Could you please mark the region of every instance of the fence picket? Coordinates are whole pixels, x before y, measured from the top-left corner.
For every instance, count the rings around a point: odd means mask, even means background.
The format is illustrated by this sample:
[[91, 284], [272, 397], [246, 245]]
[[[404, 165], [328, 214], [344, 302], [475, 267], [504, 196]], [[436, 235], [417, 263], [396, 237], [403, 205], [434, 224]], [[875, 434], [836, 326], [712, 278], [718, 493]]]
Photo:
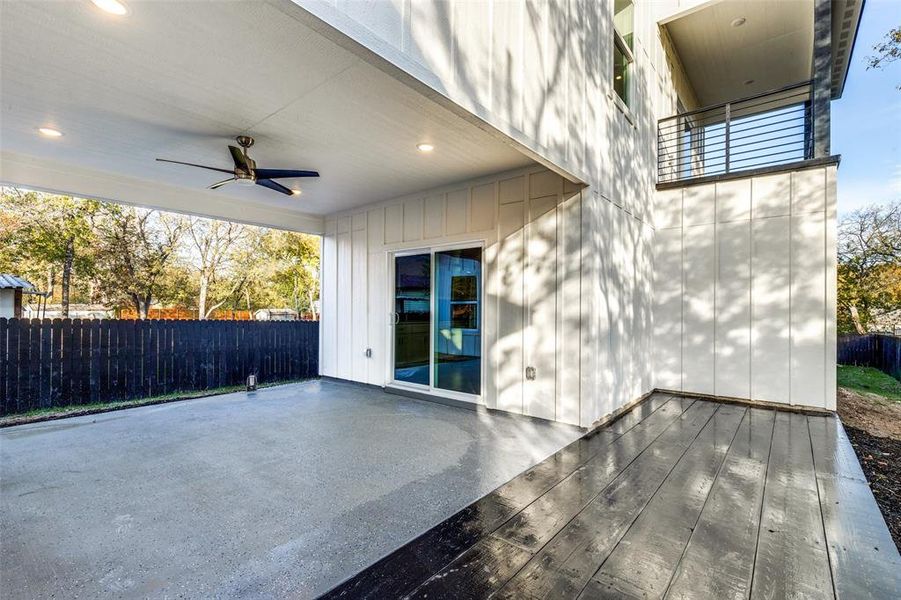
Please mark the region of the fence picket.
[[27, 319], [22, 320], [19, 332], [18, 358], [19, 372], [19, 402], [20, 410], [30, 410], [34, 408], [32, 402], [32, 390], [31, 367], [29, 357], [31, 346], [30, 340], [31, 326], [31, 322]]
[[41, 331], [40, 322], [37, 318], [30, 321], [29, 332], [29, 342], [28, 369], [29, 389], [30, 391], [29, 404], [32, 408], [41, 408], [41, 386], [40, 375]]
[[101, 329], [99, 321], [91, 321], [90, 327], [90, 403], [96, 403], [100, 402], [100, 371], [101, 367], [100, 352], [100, 345]]
[[897, 379], [901, 380], [901, 336], [878, 334], [868, 334], [866, 335], [854, 335], [840, 336], [838, 340], [837, 359], [838, 364], [848, 365], [869, 366], [881, 370]]
[[18, 412], [18, 387], [19, 383], [18, 368], [18, 351], [20, 319], [12, 319], [8, 321], [7, 330], [7, 393], [6, 404], [4, 407], [4, 412]]
[[80, 395], [81, 382], [80, 346], [81, 342], [81, 319], [71, 319], [69, 331], [70, 333], [70, 355], [68, 359], [70, 366], [70, 376], [68, 384], [69, 404], [84, 404], [84, 398]]
[[51, 367], [52, 339], [52, 334], [51, 329], [41, 324], [40, 329], [40, 395], [43, 404], [48, 403], [51, 393], [51, 379], [52, 371]]
[[91, 320], [85, 319], [79, 321], [79, 327], [80, 331], [78, 361], [79, 367], [79, 378], [80, 382], [78, 393], [82, 404], [89, 404], [91, 401], [91, 375], [90, 371], [91, 363]]
[[109, 402], [150, 397], [164, 393], [199, 390], [243, 384], [249, 374], [254, 373], [261, 384], [316, 376], [318, 371], [318, 322], [195, 321], [44, 319], [0, 319], [0, 416], [38, 408]]
[[8, 318], [0, 318], [0, 410], [3, 410], [7, 404], [7, 396], [8, 378], [7, 369], [8, 359], [6, 350], [8, 337]]

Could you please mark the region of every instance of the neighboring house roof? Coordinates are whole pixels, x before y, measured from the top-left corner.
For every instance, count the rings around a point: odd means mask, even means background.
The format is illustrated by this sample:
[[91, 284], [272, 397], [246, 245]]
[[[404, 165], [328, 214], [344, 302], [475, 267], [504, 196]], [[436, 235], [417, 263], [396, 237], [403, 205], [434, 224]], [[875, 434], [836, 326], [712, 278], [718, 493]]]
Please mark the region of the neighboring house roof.
[[0, 289], [19, 288], [28, 291], [33, 291], [35, 288], [31, 283], [17, 276], [9, 274], [0, 274]]
[[871, 321], [868, 326], [869, 333], [879, 332], [892, 333], [901, 332], [901, 308], [890, 310], [883, 310], [875, 309], [871, 310]]
[[257, 313], [265, 313], [273, 315], [296, 315], [298, 314], [296, 310], [288, 308], [270, 308], [266, 309], [259, 309], [254, 312]]
[[259, 309], [254, 312], [254, 318], [258, 320], [297, 320], [298, 316], [297, 310], [289, 309], [277, 309], [272, 308], [268, 309]]

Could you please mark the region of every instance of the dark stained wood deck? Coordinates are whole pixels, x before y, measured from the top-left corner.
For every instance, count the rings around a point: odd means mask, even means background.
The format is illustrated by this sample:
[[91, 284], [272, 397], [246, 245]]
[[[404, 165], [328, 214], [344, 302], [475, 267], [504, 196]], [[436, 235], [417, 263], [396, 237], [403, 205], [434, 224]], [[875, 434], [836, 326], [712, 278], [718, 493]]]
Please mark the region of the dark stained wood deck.
[[853, 450], [838, 419], [656, 394], [608, 426], [590, 433], [351, 578], [326, 594], [323, 598], [711, 598], [901, 598], [901, 559], [876, 505]]

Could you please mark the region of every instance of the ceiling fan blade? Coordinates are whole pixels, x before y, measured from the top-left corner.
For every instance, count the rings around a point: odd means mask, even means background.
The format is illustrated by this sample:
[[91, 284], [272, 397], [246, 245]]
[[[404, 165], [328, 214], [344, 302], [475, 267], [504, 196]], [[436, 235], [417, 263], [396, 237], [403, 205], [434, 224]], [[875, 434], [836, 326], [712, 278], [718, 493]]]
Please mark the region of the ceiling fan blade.
[[258, 178], [274, 179], [283, 178], [319, 177], [319, 173], [316, 171], [302, 170], [278, 169], [262, 169], [259, 168], [254, 171]]
[[250, 168], [247, 161], [247, 158], [244, 154], [241, 149], [235, 146], [229, 145], [229, 149], [236, 167], [245, 171], [245, 172], [249, 172]]
[[227, 184], [235, 181], [236, 180], [235, 176], [227, 179], [220, 181], [209, 186], [207, 189], [214, 190]]
[[225, 173], [233, 173], [233, 170], [222, 169], [208, 166], [185, 162], [166, 159], [157, 158], [156, 160], [161, 162], [165, 162], [184, 165], [206, 169], [220, 172]]
[[269, 179], [262, 179], [258, 178], [256, 181], [256, 184], [266, 187], [275, 191], [280, 192], [287, 195], [293, 195], [293, 191], [290, 189], [276, 182]]

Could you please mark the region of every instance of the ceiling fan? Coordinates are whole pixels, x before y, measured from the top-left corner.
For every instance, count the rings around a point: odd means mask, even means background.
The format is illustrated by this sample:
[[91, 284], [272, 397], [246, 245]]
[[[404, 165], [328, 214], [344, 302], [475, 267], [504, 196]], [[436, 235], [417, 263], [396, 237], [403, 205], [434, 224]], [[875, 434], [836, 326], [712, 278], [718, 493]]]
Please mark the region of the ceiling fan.
[[259, 185], [287, 195], [295, 195], [294, 191], [274, 180], [277, 179], [311, 177], [319, 177], [318, 171], [282, 169], [269, 169], [257, 168], [255, 161], [248, 156], [247, 149], [254, 144], [254, 139], [249, 136], [239, 136], [235, 139], [240, 147], [228, 145], [234, 164], [234, 169], [230, 170], [173, 160], [157, 158], [156, 161], [186, 165], [231, 174], [231, 177], [208, 186], [208, 189], [216, 189], [230, 183], [248, 186], [253, 185]]

